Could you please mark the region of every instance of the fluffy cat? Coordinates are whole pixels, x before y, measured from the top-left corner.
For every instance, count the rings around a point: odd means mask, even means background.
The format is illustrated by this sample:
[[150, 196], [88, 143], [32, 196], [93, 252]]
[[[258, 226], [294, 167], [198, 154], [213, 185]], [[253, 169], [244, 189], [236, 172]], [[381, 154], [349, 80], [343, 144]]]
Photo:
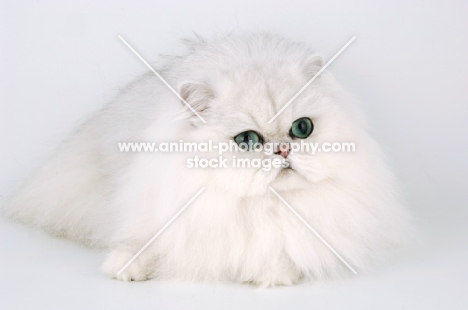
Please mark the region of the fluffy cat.
[[[374, 259], [405, 240], [410, 226], [410, 217], [399, 201], [394, 178], [385, 165], [381, 151], [367, 132], [361, 110], [328, 73], [324, 72], [272, 122], [267, 122], [323, 67], [322, 58], [303, 45], [271, 34], [251, 34], [222, 36], [207, 40], [198, 37], [184, 41], [185, 51], [177, 55], [166, 56], [156, 69], [204, 119], [204, 123], [151, 72], [133, 82], [85, 123], [58, 148], [49, 161], [12, 196], [5, 209], [7, 216], [62, 236], [94, 246], [109, 248], [110, 254], [101, 268], [106, 275], [123, 280], [135, 280], [176, 278], [185, 280], [246, 282], [265, 286], [294, 284], [302, 280], [319, 280], [351, 273], [343, 264], [268, 188], [273, 187], [355, 270], [365, 270]], [[315, 153], [300, 152], [267, 155], [260, 153], [224, 154], [243, 157], [280, 158], [287, 156], [292, 168], [254, 169], [189, 169], [184, 161], [195, 154], [169, 153], [119, 153], [118, 142], [139, 142], [202, 141], [225, 142], [248, 130], [257, 132], [265, 142], [296, 141], [290, 132], [293, 121], [306, 117], [313, 123], [313, 130], [304, 142], [354, 142], [357, 150], [351, 153]], [[204, 186], [205, 191], [119, 275], [119, 270]]]

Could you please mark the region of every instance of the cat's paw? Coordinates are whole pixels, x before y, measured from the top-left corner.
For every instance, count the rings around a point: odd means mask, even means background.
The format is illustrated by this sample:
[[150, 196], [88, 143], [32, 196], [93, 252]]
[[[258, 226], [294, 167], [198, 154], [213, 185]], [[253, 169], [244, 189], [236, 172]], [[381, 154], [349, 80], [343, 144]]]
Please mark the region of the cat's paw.
[[284, 270], [277, 269], [275, 270], [270, 270], [269, 272], [265, 272], [259, 276], [258, 276], [251, 282], [256, 285], [260, 288], [265, 288], [277, 286], [290, 286], [298, 283], [302, 278], [301, 273], [291, 268], [288, 268]]
[[147, 280], [151, 278], [154, 271], [154, 260], [150, 260], [146, 257], [140, 255], [134, 260], [123, 270], [121, 269], [134, 257], [135, 253], [129, 251], [115, 250], [110, 253], [108, 257], [103, 264], [101, 269], [103, 273], [111, 278], [113, 278], [124, 281], [142, 281]]
[[255, 281], [255, 284], [260, 288], [267, 288], [277, 286], [290, 286], [295, 284], [299, 282], [300, 278], [295, 276], [287, 275], [281, 275], [283, 276], [278, 276], [268, 277]]

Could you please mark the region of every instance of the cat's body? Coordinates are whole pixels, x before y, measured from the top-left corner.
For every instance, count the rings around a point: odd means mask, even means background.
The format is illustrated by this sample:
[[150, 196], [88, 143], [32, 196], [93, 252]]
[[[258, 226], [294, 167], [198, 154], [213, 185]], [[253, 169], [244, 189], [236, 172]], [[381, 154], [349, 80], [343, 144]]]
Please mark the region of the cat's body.
[[[58, 234], [90, 244], [110, 248], [111, 252], [103, 267], [104, 273], [120, 279], [175, 278], [196, 280], [252, 282], [264, 285], [292, 284], [302, 279], [319, 279], [349, 272], [343, 264], [268, 188], [273, 187], [346, 261], [357, 269], [366, 268], [368, 262], [387, 249], [403, 240], [409, 225], [408, 215], [398, 202], [392, 174], [387, 170], [378, 147], [369, 136], [358, 108], [326, 72], [315, 81], [282, 113], [272, 122], [268, 122], [320, 69], [322, 61], [305, 47], [271, 35], [224, 36], [207, 42], [200, 39], [186, 42], [188, 48], [185, 54], [167, 58], [164, 65], [156, 69], [207, 122], [203, 122], [188, 109], [180, 112], [184, 104], [151, 72], [130, 85], [112, 102], [99, 111], [60, 147], [48, 163], [13, 196], [5, 211], [9, 216]], [[118, 142], [227, 141], [243, 131], [254, 130], [262, 135], [266, 142], [292, 141], [289, 132], [292, 122], [301, 117], [313, 119], [314, 130], [306, 140], [310, 142], [354, 142], [357, 148], [355, 153], [319, 153], [312, 155], [299, 152], [290, 154], [292, 169], [275, 168], [269, 171], [258, 169], [188, 169], [184, 160], [194, 154], [119, 153]], [[167, 221], [203, 187], [207, 188], [142, 254], [119, 275], [119, 271]], [[282, 157], [278, 155], [256, 155], [265, 158]], [[239, 157], [255, 156], [246, 152]]]

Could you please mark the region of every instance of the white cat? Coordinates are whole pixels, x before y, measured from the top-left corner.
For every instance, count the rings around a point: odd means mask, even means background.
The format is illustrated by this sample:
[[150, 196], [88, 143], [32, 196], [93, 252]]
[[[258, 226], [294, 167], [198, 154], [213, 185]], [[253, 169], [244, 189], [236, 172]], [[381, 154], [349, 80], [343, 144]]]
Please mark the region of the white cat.
[[[317, 280], [351, 273], [346, 267], [268, 188], [273, 187], [354, 269], [365, 270], [375, 258], [404, 240], [410, 227], [410, 217], [398, 200], [393, 176], [384, 163], [381, 151], [369, 135], [359, 108], [327, 72], [323, 73], [272, 122], [267, 122], [323, 67], [322, 58], [304, 46], [270, 34], [225, 35], [209, 40], [197, 38], [184, 41], [185, 53], [168, 57], [156, 69], [204, 119], [206, 124], [191, 111], [151, 72], [132, 83], [61, 145], [49, 161], [13, 195], [5, 210], [9, 217], [37, 226], [54, 234], [112, 250], [102, 268], [105, 274], [121, 280], [135, 280], [175, 278], [187, 280], [248, 282], [264, 286], [293, 284], [303, 279]], [[270, 171], [259, 169], [189, 169], [184, 161], [194, 154], [166, 153], [121, 153], [118, 148], [118, 142], [228, 141], [249, 130], [261, 142], [287, 141], [328, 142], [355, 142], [356, 153], [315, 153], [300, 152], [267, 155], [251, 152], [236, 154], [241, 157], [288, 158], [292, 169], [274, 168]], [[207, 187], [181, 215], [119, 275], [119, 271], [202, 187]], [[304, 136], [293, 133], [293, 122], [301, 119], [306, 121], [299, 124]]]

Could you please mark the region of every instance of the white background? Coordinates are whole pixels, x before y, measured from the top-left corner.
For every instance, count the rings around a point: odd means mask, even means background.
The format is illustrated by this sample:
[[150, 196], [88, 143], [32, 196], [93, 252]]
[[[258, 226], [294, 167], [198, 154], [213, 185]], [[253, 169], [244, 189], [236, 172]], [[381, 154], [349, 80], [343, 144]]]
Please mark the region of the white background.
[[216, 1], [141, 1], [129, 3], [122, 1], [1, 1], [0, 10], [1, 69], [0, 74], [0, 195], [4, 196], [44, 160], [47, 154], [88, 115], [110, 99], [118, 89], [147, 69], [116, 37], [120, 34], [148, 60], [158, 60], [158, 53], [171, 53], [179, 38], [195, 32], [205, 36], [233, 31], [270, 30], [307, 43], [329, 60], [354, 34], [358, 38], [328, 69], [362, 102], [374, 135], [389, 155], [391, 164], [401, 181], [409, 207], [418, 218], [422, 239], [375, 270], [360, 270], [358, 275], [340, 282], [260, 290], [249, 286], [175, 283], [167, 282], [124, 283], [107, 279], [98, 272], [105, 253], [84, 248], [67, 241], [53, 238], [30, 228], [0, 220], [0, 301], [3, 309], [28, 308], [125, 308], [136, 306], [164, 309], [197, 308], [385, 309], [468, 309], [466, 293], [468, 273], [467, 220], [468, 193], [467, 184], [468, 37], [468, 2], [464, 1], [265, 1], [240, 0], [223, 3]]

